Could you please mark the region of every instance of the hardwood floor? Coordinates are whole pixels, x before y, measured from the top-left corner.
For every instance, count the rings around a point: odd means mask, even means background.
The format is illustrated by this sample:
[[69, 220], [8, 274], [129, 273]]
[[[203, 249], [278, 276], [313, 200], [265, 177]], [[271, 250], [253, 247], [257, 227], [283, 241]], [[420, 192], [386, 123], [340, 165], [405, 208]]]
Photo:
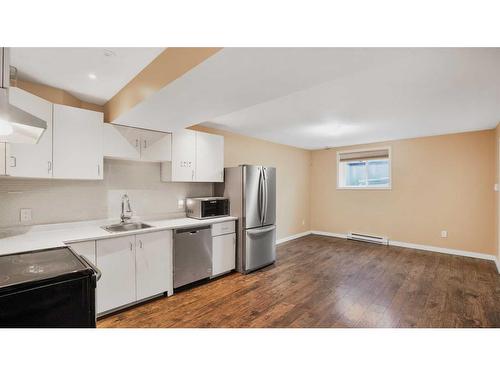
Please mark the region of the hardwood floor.
[[247, 275], [233, 273], [197, 287], [177, 293], [169, 298], [164, 297], [99, 320], [98, 327], [500, 327], [500, 277], [493, 262], [476, 259], [388, 246], [375, 245], [321, 236], [307, 236], [278, 246], [277, 264]]

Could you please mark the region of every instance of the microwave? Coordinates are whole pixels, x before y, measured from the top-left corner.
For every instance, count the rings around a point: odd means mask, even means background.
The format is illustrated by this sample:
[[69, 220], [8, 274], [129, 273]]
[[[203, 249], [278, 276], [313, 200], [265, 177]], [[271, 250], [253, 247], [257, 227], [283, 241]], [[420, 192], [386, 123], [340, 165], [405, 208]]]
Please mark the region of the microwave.
[[229, 199], [221, 197], [201, 197], [197, 198], [186, 198], [186, 215], [189, 217], [199, 219], [205, 219], [225, 216], [229, 216]]

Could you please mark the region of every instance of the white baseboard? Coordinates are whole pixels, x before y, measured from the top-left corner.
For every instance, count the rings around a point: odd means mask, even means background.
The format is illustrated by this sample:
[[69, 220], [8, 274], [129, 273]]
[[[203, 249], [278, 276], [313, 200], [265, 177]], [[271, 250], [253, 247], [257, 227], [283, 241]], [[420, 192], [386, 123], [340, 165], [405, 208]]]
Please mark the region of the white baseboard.
[[306, 236], [312, 233], [310, 232], [312, 231], [307, 231], [305, 232], [304, 232], [293, 235], [279, 239], [276, 242], [276, 244], [280, 244], [286, 242], [302, 237]]
[[391, 241], [390, 239], [389, 243], [390, 245], [404, 247], [421, 250], [448, 254], [475, 258], [495, 261], [497, 259], [494, 255], [482, 253], [466, 251], [455, 249], [445, 248], [427, 245], [416, 244], [396, 241]]
[[[489, 254], [466, 251], [455, 249], [445, 248], [433, 246], [396, 241], [389, 240], [389, 245], [421, 250], [462, 256], [482, 259], [495, 261], [500, 274], [500, 265], [498, 259], [493, 255]], [[347, 234], [343, 234], [328, 232], [316, 231], [314, 230], [310, 232], [313, 234], [341, 238], [347, 238]]]
[[498, 273], [500, 274], [500, 258], [496, 258], [495, 261]]
[[310, 233], [318, 235], [334, 237], [346, 239], [347, 238], [347, 234], [340, 234], [331, 232], [317, 231], [314, 230]]

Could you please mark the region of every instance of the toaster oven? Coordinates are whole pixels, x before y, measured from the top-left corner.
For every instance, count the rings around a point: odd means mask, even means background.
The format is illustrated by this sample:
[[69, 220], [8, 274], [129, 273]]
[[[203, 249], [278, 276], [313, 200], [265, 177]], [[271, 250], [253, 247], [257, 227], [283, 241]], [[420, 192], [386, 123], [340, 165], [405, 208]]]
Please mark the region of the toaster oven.
[[229, 199], [221, 197], [200, 197], [196, 198], [186, 198], [186, 215], [189, 217], [199, 219], [204, 219], [227, 216], [229, 215]]

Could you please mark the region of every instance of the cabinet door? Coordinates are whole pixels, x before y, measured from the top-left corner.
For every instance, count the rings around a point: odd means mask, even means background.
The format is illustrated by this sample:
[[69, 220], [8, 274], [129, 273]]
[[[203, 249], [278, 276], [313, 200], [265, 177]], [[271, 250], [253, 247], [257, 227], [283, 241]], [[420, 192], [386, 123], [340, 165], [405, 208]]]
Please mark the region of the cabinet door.
[[78, 254], [83, 256], [95, 265], [97, 264], [96, 261], [96, 246], [95, 241], [83, 241], [81, 242], [77, 242], [68, 244], [69, 247]]
[[53, 117], [53, 178], [78, 179], [103, 179], [103, 149], [102, 145], [103, 133], [103, 113], [56, 104], [54, 104]]
[[172, 258], [172, 230], [162, 231], [138, 235], [136, 235], [136, 280], [137, 300], [141, 300], [165, 292], [171, 295], [173, 291]]
[[126, 236], [100, 240], [96, 240], [96, 258], [97, 266], [103, 274], [97, 284], [97, 312], [101, 313], [136, 301], [135, 278], [135, 236]]
[[29, 113], [46, 121], [47, 128], [40, 138], [37, 144], [11, 144], [10, 151], [7, 160], [7, 174], [11, 176], [38, 178], [52, 178], [52, 103], [30, 93], [15, 87], [9, 88], [9, 103]]
[[159, 132], [155, 131], [143, 130], [141, 136], [141, 160], [153, 162], [157, 162], [172, 161], [172, 144], [172, 138], [170, 133]]
[[172, 160], [171, 171], [172, 181], [194, 181], [195, 179], [196, 146], [196, 132], [189, 130], [182, 130], [172, 134]]
[[213, 237], [212, 242], [212, 276], [216, 276], [230, 271], [235, 269], [235, 254], [236, 234], [234, 233]]
[[7, 154], [8, 144], [0, 142], [0, 176], [6, 174], [6, 164]]
[[103, 127], [103, 156], [116, 159], [133, 160], [140, 160], [140, 133], [138, 129], [129, 127], [110, 124], [105, 123]]
[[224, 155], [224, 139], [222, 136], [210, 134], [209, 133], [197, 132], [196, 135], [196, 181], [203, 182], [223, 182]]

